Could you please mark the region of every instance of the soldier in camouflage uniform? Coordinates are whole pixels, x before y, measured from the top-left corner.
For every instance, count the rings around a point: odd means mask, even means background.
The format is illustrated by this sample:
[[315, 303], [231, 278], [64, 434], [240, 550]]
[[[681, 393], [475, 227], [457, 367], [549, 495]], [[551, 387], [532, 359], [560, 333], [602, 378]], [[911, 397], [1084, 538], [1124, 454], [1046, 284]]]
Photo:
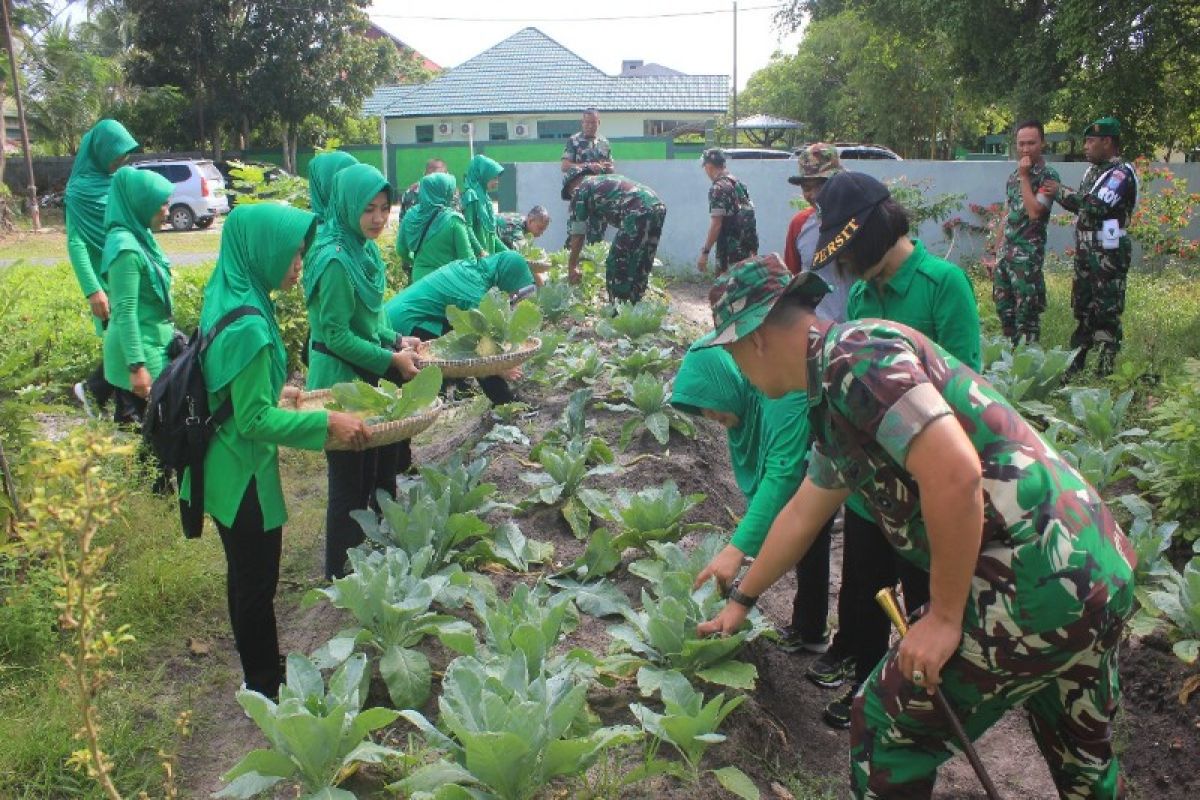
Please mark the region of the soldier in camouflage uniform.
[[[606, 172], [612, 173], [614, 168], [609, 141], [599, 133], [600, 117], [597, 109], [589, 108], [581, 116], [581, 131], [572, 135], [568, 140], [561, 157], [561, 169], [563, 173], [583, 164], [597, 164]], [[586, 232], [586, 242], [591, 245], [604, 239], [606, 225], [603, 219], [598, 218], [591, 221]], [[564, 246], [570, 247], [570, 233]]]
[[569, 236], [569, 276], [572, 282], [580, 280], [578, 261], [588, 226], [594, 219], [601, 219], [619, 229], [606, 260], [606, 285], [611, 301], [638, 302], [645, 292], [655, 257], [666, 214], [666, 206], [650, 188], [623, 176], [600, 173], [601, 167], [593, 163], [574, 168], [564, 176], [562, 198], [570, 201]]
[[1038, 120], [1027, 120], [1016, 127], [1017, 169], [1009, 176], [1006, 187], [1007, 216], [994, 270], [989, 264], [989, 272], [993, 279], [993, 297], [1004, 335], [1015, 345], [1021, 341], [1036, 342], [1040, 336], [1040, 316], [1046, 305], [1046, 294], [1043, 270], [1047, 222], [1054, 197], [1042, 188], [1047, 180], [1057, 182], [1061, 179], [1056, 170], [1045, 162], [1042, 154], [1044, 143], [1044, 127]]
[[[859, 798], [929, 798], [939, 766], [952, 755], [952, 732], [930, 700], [939, 685], [972, 737], [978, 737], [1011, 708], [1022, 704], [1062, 798], [1119, 798], [1124, 790], [1111, 744], [1111, 723], [1119, 701], [1117, 648], [1133, 599], [1134, 552], [1097, 493], [990, 384], [921, 334], [898, 323], [867, 319], [837, 324], [818, 319], [813, 310], [828, 287], [811, 271], [792, 277], [774, 256], [742, 262], [717, 281], [711, 293], [715, 328], [706, 343], [726, 346], [746, 377], [770, 398], [802, 389], [808, 393], [814, 443], [807, 476], [796, 495], [778, 516], [755, 562], [740, 582], [728, 587], [730, 601], [716, 618], [698, 627], [699, 635], [737, 631], [759, 595], [804, 554], [831, 511], [852, 493], [864, 498], [898, 554], [931, 574], [931, 601], [905, 637], [880, 661], [853, 705], [851, 734], [852, 792]], [[853, 239], [857, 222], [852, 216], [840, 229], [823, 231], [820, 249]]]
[[705, 151], [702, 157], [702, 167], [712, 183], [708, 193], [710, 224], [706, 239], [697, 262], [697, 267], [701, 273], [706, 272], [709, 254], [715, 242], [717, 252], [717, 275], [722, 274], [732, 264], [757, 254], [759, 244], [756, 225], [754, 207], [745, 184], [727, 171], [725, 154], [721, 150], [714, 148]]
[[1138, 195], [1137, 177], [1132, 165], [1120, 158], [1120, 123], [1113, 117], [1104, 117], [1092, 123], [1085, 133], [1085, 154], [1092, 165], [1086, 173], [1077, 192], [1071, 192], [1054, 182], [1045, 183], [1058, 202], [1069, 210], [1078, 213], [1075, 232], [1076, 248], [1072, 289], [1072, 307], [1078, 324], [1070, 339], [1071, 346], [1081, 348], [1072, 369], [1078, 371], [1084, 367], [1088, 351], [1097, 344], [1100, 350], [1096, 371], [1102, 375], [1110, 374], [1123, 337], [1121, 318], [1124, 308], [1127, 275], [1131, 259], [1131, 241], [1125, 230], [1135, 208]]
[[539, 205], [534, 207], [525, 215], [513, 212], [504, 212], [497, 215], [496, 222], [496, 229], [497, 235], [505, 245], [511, 249], [516, 250], [542, 235], [550, 223], [550, 216], [546, 208]]
[[[399, 203], [400, 209], [398, 218], [402, 220], [406, 212], [417, 204], [419, 199], [419, 181], [413, 183], [402, 193]], [[424, 174], [444, 173], [448, 172], [445, 162], [437, 158], [432, 158], [427, 161]], [[456, 208], [458, 206], [456, 194]]]

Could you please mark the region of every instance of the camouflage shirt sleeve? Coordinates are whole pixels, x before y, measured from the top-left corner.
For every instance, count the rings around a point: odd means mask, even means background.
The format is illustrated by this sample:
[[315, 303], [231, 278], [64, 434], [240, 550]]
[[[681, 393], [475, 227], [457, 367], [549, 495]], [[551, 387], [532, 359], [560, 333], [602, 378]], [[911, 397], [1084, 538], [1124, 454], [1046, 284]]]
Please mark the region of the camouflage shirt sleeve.
[[736, 213], [737, 209], [736, 193], [732, 182], [724, 179], [719, 179], [711, 184], [708, 194], [710, 216], [730, 216]]
[[567, 139], [561, 158], [572, 162], [577, 162], [577, 155], [578, 141], [575, 135], [573, 135]]
[[578, 188], [570, 204], [570, 216], [568, 222], [568, 233], [571, 236], [587, 234], [589, 215], [588, 205], [591, 194], [591, 189], [586, 180]]
[[814, 442], [809, 455], [809, 460], [806, 478], [819, 488], [829, 490], [838, 490], [847, 488], [847, 484], [842, 477], [833, 460], [828, 456], [820, 442]]

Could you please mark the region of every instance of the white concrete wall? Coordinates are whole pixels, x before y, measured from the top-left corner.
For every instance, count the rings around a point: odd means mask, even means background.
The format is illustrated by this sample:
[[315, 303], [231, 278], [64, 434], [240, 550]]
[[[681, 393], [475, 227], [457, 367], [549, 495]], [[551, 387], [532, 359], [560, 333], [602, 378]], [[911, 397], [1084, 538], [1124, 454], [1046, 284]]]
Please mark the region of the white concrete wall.
[[[710, 184], [697, 159], [682, 160], [634, 161], [618, 165], [618, 171], [653, 188], [669, 208], [658, 255], [674, 270], [693, 269], [708, 226], [707, 191]], [[967, 205], [1003, 201], [1006, 178], [1015, 167], [1014, 162], [924, 161], [868, 161], [847, 162], [852, 168], [885, 180], [896, 177], [926, 183], [929, 196], [958, 192], [966, 195], [958, 215], [971, 222], [979, 222]], [[785, 179], [797, 171], [795, 160], [741, 160], [732, 162], [732, 172], [747, 184], [755, 206], [762, 252], [781, 251], [787, 226], [794, 212], [788, 201], [801, 193]], [[543, 240], [547, 249], [557, 249], [565, 239], [566, 204], [560, 200], [561, 174], [558, 164], [515, 164], [518, 207], [524, 209], [542, 203], [552, 212], [552, 223]], [[1083, 163], [1058, 163], [1054, 165], [1068, 186], [1077, 186], [1087, 166]], [[938, 254], [946, 250], [940, 225], [928, 222], [919, 234]], [[1051, 224], [1049, 247], [1060, 252], [1071, 244], [1071, 228]], [[1200, 163], [1169, 165], [1179, 175], [1186, 178], [1192, 191], [1200, 187]], [[961, 263], [978, 255], [978, 243], [960, 238], [951, 257]], [[1200, 239], [1200, 222], [1194, 222], [1189, 234]], [[1054, 214], [1066, 213], [1056, 205]]]
[[[444, 121], [454, 123], [454, 135], [447, 139], [439, 139], [435, 137], [435, 141], [466, 141], [466, 137], [458, 133], [460, 122], [474, 122], [476, 138], [487, 140], [490, 122], [508, 121], [509, 125], [509, 138], [516, 140], [514, 125], [520, 121], [528, 124], [532, 139], [536, 139], [537, 120], [568, 120], [578, 122], [581, 115], [573, 112], [566, 114], [522, 114], [473, 117], [457, 117], [388, 119], [387, 124], [388, 142], [394, 144], [416, 144], [416, 125], [435, 125]], [[601, 114], [601, 133], [609, 138], [644, 136], [644, 121], [648, 119], [665, 119], [702, 122], [712, 118], [712, 114], [692, 114], [668, 112], [639, 113], [624, 113], [610, 112]]]

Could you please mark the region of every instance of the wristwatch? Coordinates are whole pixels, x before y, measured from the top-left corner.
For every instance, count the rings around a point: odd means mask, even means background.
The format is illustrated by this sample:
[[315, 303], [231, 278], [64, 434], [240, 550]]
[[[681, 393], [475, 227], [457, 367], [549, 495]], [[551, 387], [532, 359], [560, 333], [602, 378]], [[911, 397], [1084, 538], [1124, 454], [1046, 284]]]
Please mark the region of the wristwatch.
[[707, 256], [710, 252], [710, 248], [702, 248], [701, 253], [702, 254]]
[[728, 593], [728, 599], [733, 601], [750, 609], [754, 607], [759, 599], [758, 596], [750, 596], [744, 593], [740, 589], [740, 581], [735, 581], [731, 586]]

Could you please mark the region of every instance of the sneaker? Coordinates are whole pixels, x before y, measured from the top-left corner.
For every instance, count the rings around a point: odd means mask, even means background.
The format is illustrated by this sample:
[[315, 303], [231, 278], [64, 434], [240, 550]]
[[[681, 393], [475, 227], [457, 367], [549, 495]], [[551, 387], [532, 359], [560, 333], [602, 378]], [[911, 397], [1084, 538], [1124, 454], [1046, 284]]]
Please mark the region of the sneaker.
[[76, 382], [73, 387], [72, 392], [75, 398], [79, 401], [83, 408], [84, 412], [88, 417], [95, 418], [96, 414], [92, 406], [85, 384], [82, 382]]
[[831, 644], [828, 636], [815, 641], [806, 641], [793, 625], [776, 626], [776, 632], [779, 638], [775, 645], [784, 652], [788, 653], [805, 652], [815, 654], [821, 654], [826, 652]]
[[855, 666], [853, 657], [844, 654], [835, 649], [831, 649], [813, 661], [806, 670], [806, 676], [814, 683], [825, 688], [836, 688], [855, 675]]
[[823, 721], [832, 728], [841, 729], [848, 729], [850, 725], [850, 719], [853, 701], [861, 688], [862, 683], [854, 682], [848, 687], [834, 700], [825, 707], [822, 716]]

